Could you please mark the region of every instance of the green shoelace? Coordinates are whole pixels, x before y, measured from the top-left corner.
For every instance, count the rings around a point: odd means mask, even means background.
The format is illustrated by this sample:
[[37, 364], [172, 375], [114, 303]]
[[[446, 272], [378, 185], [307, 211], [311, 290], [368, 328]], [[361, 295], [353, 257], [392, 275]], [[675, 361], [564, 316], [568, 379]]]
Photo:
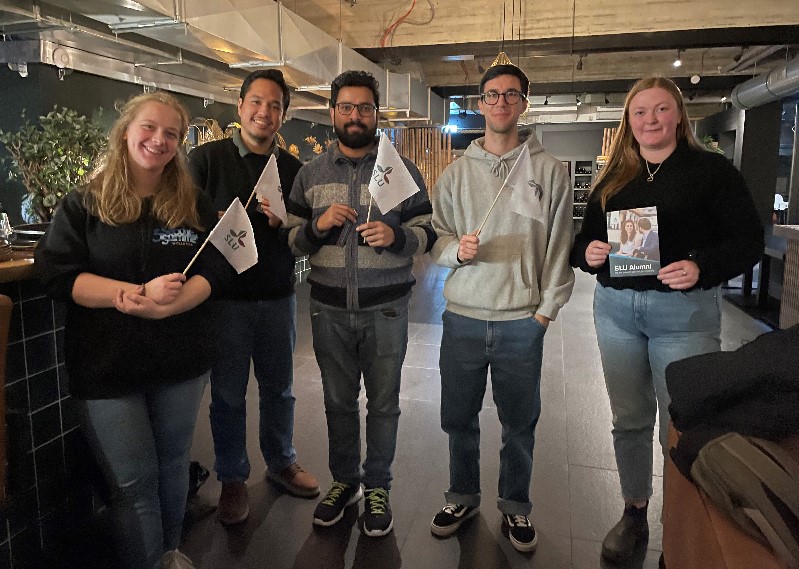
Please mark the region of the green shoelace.
[[370, 513], [376, 515], [386, 514], [388, 502], [388, 492], [382, 488], [375, 488], [368, 490], [366, 498]]
[[331, 489], [329, 490], [322, 503], [326, 505], [331, 506], [335, 505], [336, 500], [348, 489], [348, 485], [337, 482], [333, 482]]

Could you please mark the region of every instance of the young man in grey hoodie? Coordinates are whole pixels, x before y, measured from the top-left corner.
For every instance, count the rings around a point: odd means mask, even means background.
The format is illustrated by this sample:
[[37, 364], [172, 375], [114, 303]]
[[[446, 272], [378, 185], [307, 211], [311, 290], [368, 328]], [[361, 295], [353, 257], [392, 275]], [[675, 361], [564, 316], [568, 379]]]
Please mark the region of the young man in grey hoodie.
[[[502, 427], [498, 503], [512, 545], [521, 552], [534, 551], [538, 539], [528, 516], [532, 507], [529, 496], [535, 428], [540, 414], [540, 382], [544, 335], [548, 326], [571, 295], [575, 277], [568, 261], [572, 235], [573, 194], [568, 173], [559, 160], [546, 153], [532, 132], [519, 133], [518, 119], [527, 107], [528, 78], [517, 66], [496, 64], [481, 79], [479, 108], [486, 121], [485, 137], [473, 141], [464, 155], [441, 174], [433, 192], [433, 227], [438, 237], [430, 254], [438, 264], [452, 269], [443, 288], [446, 300], [440, 356], [442, 429], [449, 435], [450, 461], [450, 486], [445, 495], [447, 504], [432, 520], [431, 533], [442, 537], [454, 534], [463, 522], [476, 514], [480, 505], [479, 417], [490, 366], [493, 396]], [[543, 220], [512, 212], [510, 186], [501, 192], [482, 229], [478, 231], [510, 170], [522, 151], [530, 154], [533, 176], [528, 188], [540, 202]]]

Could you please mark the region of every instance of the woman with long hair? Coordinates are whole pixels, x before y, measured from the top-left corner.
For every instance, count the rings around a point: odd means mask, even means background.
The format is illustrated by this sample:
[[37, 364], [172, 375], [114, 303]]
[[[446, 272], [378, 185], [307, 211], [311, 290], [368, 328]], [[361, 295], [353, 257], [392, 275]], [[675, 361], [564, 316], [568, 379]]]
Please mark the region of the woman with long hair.
[[635, 250], [641, 243], [641, 239], [635, 228], [635, 222], [631, 219], [627, 219], [624, 223], [621, 233], [619, 254], [624, 255], [631, 256]]
[[65, 353], [70, 393], [79, 403], [83, 428], [109, 487], [122, 566], [141, 569], [194, 567], [178, 549], [189, 483], [189, 452], [198, 409], [210, 366], [210, 311], [206, 300], [229, 275], [230, 268], [214, 248], [208, 247], [187, 277], [181, 273], [218, 219], [215, 206], [194, 187], [180, 144], [187, 132], [189, 117], [182, 105], [168, 93], [158, 92], [136, 96], [128, 101], [110, 132], [108, 151], [89, 184], [67, 194], [35, 254], [36, 271], [53, 297], [66, 302]]
[[[683, 98], [675, 83], [664, 77], [648, 77], [637, 82], [627, 95], [622, 119], [607, 162], [590, 194], [583, 223], [571, 251], [571, 265], [597, 276], [594, 304], [594, 321], [613, 418], [614, 449], [625, 506], [623, 516], [603, 540], [602, 556], [616, 562], [631, 556], [637, 544], [648, 536], [647, 505], [652, 493], [652, 455], [654, 423], [659, 414], [661, 446], [666, 450], [669, 400], [665, 379], [665, 367], [673, 361], [720, 349], [720, 283], [744, 272], [758, 261], [763, 247], [763, 230], [743, 176], [722, 156], [704, 150], [692, 133]], [[607, 259], [610, 251], [606, 223], [607, 213], [646, 207], [656, 207], [661, 268], [656, 276], [610, 277]]]

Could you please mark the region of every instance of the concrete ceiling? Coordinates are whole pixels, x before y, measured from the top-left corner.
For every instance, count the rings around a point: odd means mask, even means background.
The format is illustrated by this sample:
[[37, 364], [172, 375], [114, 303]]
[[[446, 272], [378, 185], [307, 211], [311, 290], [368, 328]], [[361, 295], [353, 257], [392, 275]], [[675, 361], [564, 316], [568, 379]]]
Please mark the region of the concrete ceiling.
[[[477, 94], [480, 76], [502, 49], [531, 78], [531, 93], [539, 98], [569, 94], [571, 99], [593, 93], [593, 98], [617, 103], [635, 79], [652, 74], [671, 76], [694, 102], [690, 105], [692, 116], [703, 116], [721, 109], [720, 101], [736, 85], [787, 60], [799, 53], [799, 5], [796, 0], [579, 0], [546, 3], [534, 0], [511, 0], [488, 2], [447, 0], [285, 0], [286, 7], [380, 65], [418, 76], [442, 96], [456, 98]], [[679, 69], [672, 66], [679, 52], [683, 64]], [[696, 74], [701, 79], [695, 84], [689, 79]]]

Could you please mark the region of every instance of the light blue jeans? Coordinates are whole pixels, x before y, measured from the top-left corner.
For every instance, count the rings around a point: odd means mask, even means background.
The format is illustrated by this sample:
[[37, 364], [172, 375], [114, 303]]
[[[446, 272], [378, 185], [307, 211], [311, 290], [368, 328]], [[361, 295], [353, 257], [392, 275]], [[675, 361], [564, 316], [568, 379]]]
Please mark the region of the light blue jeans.
[[719, 289], [674, 292], [619, 290], [604, 287], [598, 283], [595, 290], [594, 303], [594, 321], [613, 418], [613, 439], [622, 495], [626, 502], [645, 501], [652, 495], [652, 460], [654, 425], [658, 413], [660, 426], [659, 438], [662, 449], [666, 451], [669, 418], [668, 407], [670, 400], [665, 381], [665, 368], [672, 362], [692, 356], [720, 350], [721, 296]]
[[279, 473], [297, 460], [293, 440], [295, 397], [293, 393], [293, 353], [296, 341], [296, 296], [292, 295], [283, 299], [256, 301], [222, 300], [213, 303], [216, 354], [212, 368], [210, 417], [215, 453], [215, 469], [221, 482], [245, 481], [250, 475], [250, 465], [246, 449], [246, 396], [250, 373], [251, 359], [259, 391], [259, 440], [262, 453], [270, 472]]
[[189, 485], [189, 454], [200, 401], [208, 378], [208, 373], [194, 379], [152, 388], [140, 393], [120, 398], [79, 401], [84, 431], [109, 486], [121, 561], [130, 569], [159, 568], [162, 554], [179, 547]]
[[[399, 398], [402, 365], [406, 354], [408, 335], [408, 309], [409, 295], [400, 299], [367, 309], [349, 310], [328, 306], [311, 299], [310, 305], [314, 350], [321, 372], [329, 442], [329, 467], [334, 481], [352, 485], [362, 483], [368, 488], [380, 487], [390, 489], [392, 479], [391, 466], [394, 460], [400, 411]], [[366, 394], [366, 456], [361, 477], [360, 419], [358, 399], [361, 386], [361, 374]]]
[[491, 370], [492, 391], [502, 429], [498, 491], [498, 508], [503, 514], [528, 515], [532, 508], [529, 496], [535, 438], [535, 429], [541, 412], [540, 383], [545, 327], [532, 318], [507, 321], [482, 321], [445, 311], [443, 315], [443, 331], [440, 355], [441, 388], [441, 427], [449, 436], [450, 472], [450, 486], [444, 497], [448, 503], [475, 506], [480, 505], [480, 437], [479, 416], [487, 383], [487, 371]]

